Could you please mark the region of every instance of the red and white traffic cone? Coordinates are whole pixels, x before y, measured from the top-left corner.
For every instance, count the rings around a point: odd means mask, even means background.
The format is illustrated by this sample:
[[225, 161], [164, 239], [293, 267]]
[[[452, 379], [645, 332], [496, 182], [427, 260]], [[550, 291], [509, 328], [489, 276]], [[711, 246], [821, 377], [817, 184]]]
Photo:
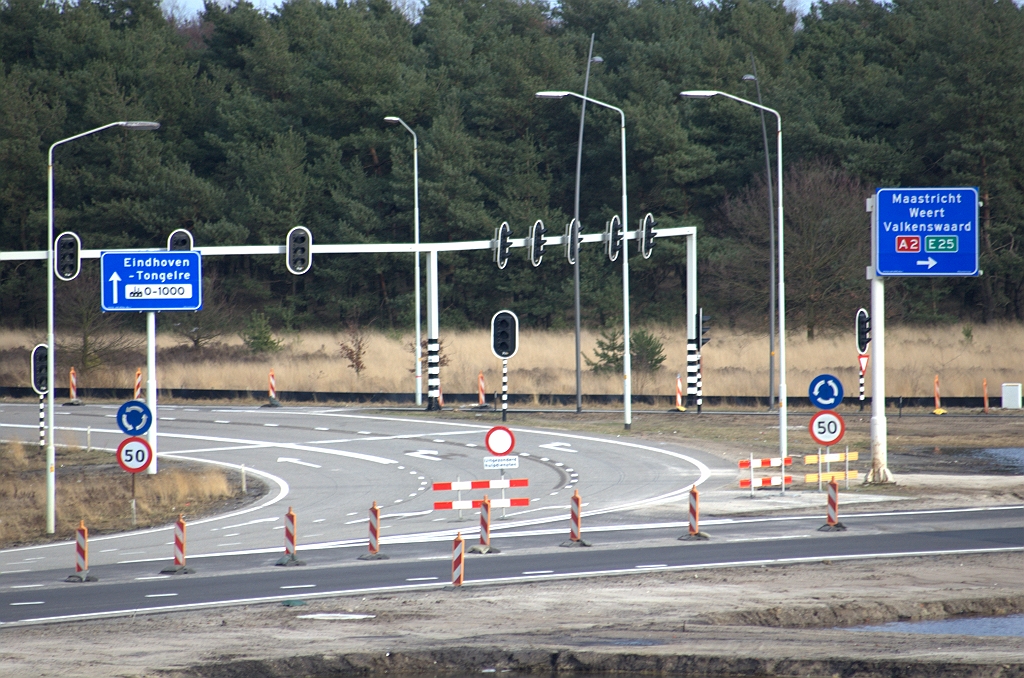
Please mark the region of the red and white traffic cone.
[[186, 567], [186, 523], [180, 513], [175, 524], [174, 529], [174, 564], [161, 570], [161, 574], [191, 574], [195, 571]]
[[829, 482], [828, 488], [827, 520], [826, 524], [819, 528], [819, 531], [844, 531], [847, 529], [838, 519], [838, 484], [834, 479]]
[[569, 541], [563, 542], [560, 546], [567, 547], [589, 547], [591, 544], [583, 540], [581, 534], [581, 498], [577, 490], [574, 490], [574, 494], [570, 500], [570, 507], [571, 511], [570, 518], [570, 537]]
[[288, 512], [285, 517], [285, 555], [275, 563], [279, 566], [299, 566], [306, 564], [302, 561], [297, 558], [297, 532], [296, 527], [297, 517], [290, 506]]
[[281, 405], [276, 396], [276, 382], [274, 370], [270, 368], [268, 380], [268, 403], [263, 407], [280, 407]]
[[77, 374], [75, 368], [72, 366], [69, 371], [69, 402], [65, 403], [67, 405], [80, 405], [81, 402], [78, 397], [77, 390]]
[[683, 382], [680, 374], [677, 373], [676, 386], [676, 411], [685, 412], [686, 408], [684, 405], [684, 397]]
[[485, 495], [480, 506], [480, 537], [479, 544], [470, 548], [470, 552], [483, 554], [492, 553], [500, 553], [499, 550], [491, 546], [490, 541], [491, 503], [489, 497]]
[[368, 553], [362, 555], [357, 559], [364, 560], [378, 560], [389, 559], [388, 556], [380, 552], [380, 509], [374, 501], [369, 511], [368, 529], [369, 533], [368, 538]]
[[141, 398], [142, 386], [142, 375], [141, 368], [137, 368], [135, 375], [133, 395], [133, 400], [138, 400]]
[[486, 408], [485, 387], [485, 383], [484, 374], [481, 370], [478, 376], [478, 407], [482, 408]]
[[97, 578], [89, 575], [88, 558], [88, 530], [82, 519], [76, 531], [75, 572], [67, 577], [64, 581], [77, 583], [88, 582], [96, 582]]
[[465, 546], [465, 541], [461, 536], [461, 531], [456, 536], [453, 543], [452, 560], [452, 586], [463, 586], [464, 578]]
[[700, 531], [699, 524], [699, 492], [694, 486], [689, 493], [689, 515], [688, 534], [678, 538], [681, 540], [705, 540], [709, 539], [709, 535]]

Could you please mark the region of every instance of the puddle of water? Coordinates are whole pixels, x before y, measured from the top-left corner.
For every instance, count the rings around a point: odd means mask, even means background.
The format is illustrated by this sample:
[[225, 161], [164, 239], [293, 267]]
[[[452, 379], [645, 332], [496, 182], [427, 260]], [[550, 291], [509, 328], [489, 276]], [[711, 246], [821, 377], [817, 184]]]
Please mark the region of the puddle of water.
[[980, 617], [951, 619], [932, 621], [902, 622], [893, 622], [876, 625], [853, 627], [846, 629], [853, 631], [894, 632], [928, 634], [945, 634], [979, 636], [991, 636], [1024, 637], [1024, 614], [999, 617]]
[[920, 448], [890, 455], [891, 461], [905, 472], [920, 472], [999, 475], [1011, 475], [1024, 474], [1024, 448], [981, 448], [934, 447], [936, 448]]

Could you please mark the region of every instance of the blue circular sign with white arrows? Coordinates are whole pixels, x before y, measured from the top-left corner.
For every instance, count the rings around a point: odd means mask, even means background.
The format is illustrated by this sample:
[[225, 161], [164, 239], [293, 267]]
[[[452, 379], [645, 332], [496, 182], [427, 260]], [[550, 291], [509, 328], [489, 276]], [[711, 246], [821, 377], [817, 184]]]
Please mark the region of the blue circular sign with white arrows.
[[146, 404], [140, 401], [133, 400], [125, 403], [118, 409], [116, 420], [119, 427], [125, 434], [132, 436], [139, 436], [145, 434], [151, 427], [153, 420], [152, 412]]
[[844, 396], [844, 392], [842, 384], [838, 378], [832, 375], [827, 374], [823, 374], [814, 378], [810, 383], [808, 393], [811, 404], [822, 410], [830, 410], [836, 408], [841, 402]]

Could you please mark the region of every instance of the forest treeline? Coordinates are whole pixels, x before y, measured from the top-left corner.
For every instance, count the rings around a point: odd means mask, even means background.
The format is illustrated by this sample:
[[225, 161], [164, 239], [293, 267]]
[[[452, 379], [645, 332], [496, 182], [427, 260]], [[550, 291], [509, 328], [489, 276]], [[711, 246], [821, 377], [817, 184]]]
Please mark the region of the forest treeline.
[[[579, 107], [574, 101], [536, 99], [537, 90], [582, 90], [590, 36], [596, 35], [589, 94], [625, 110], [630, 225], [651, 211], [661, 226], [697, 226], [701, 306], [720, 323], [750, 327], [768, 326], [768, 213], [761, 121], [755, 109], [725, 99], [679, 100], [681, 89], [718, 89], [756, 101], [755, 85], [742, 77], [756, 69], [765, 105], [781, 111], [784, 133], [787, 294], [791, 325], [809, 332], [847, 326], [868, 298], [869, 228], [863, 200], [878, 186], [979, 186], [982, 278], [889, 279], [888, 312], [910, 322], [1024, 319], [1024, 10], [1008, 0], [823, 1], [800, 18], [779, 0], [566, 0], [556, 5], [536, 0], [430, 0], [422, 6], [365, 0], [334, 4], [289, 0], [266, 12], [245, 1], [225, 7], [210, 2], [195, 18], [163, 13], [157, 0], [2, 0], [0, 12], [0, 249], [45, 249], [47, 148], [55, 141], [115, 120], [159, 120], [159, 131], [110, 130], [63, 145], [55, 153], [56, 231], [77, 231], [85, 248], [162, 247], [173, 229], [188, 228], [199, 245], [281, 244], [292, 225], [306, 225], [319, 243], [412, 242], [412, 136], [382, 119], [399, 115], [418, 135], [423, 242], [489, 239], [503, 220], [522, 238], [537, 218], [559, 235], [572, 214]], [[413, 259], [410, 255], [317, 256], [310, 274], [291, 276], [282, 257], [207, 258], [206, 311], [172, 324], [239, 329], [258, 310], [275, 328], [412, 327]], [[485, 251], [440, 256], [442, 328], [481, 326], [501, 307], [513, 308], [525, 326], [557, 328], [571, 326], [572, 274], [560, 248], [551, 248], [538, 269], [519, 248], [500, 272]], [[584, 232], [601, 231], [620, 205], [619, 117], [593, 105], [587, 109], [580, 207]], [[650, 260], [631, 255], [632, 321], [680, 324], [685, 320], [685, 243], [660, 239]], [[0, 323], [38, 328], [45, 325], [45, 278], [39, 262], [0, 264]], [[621, 322], [621, 275], [598, 246], [586, 246], [581, 256], [584, 323], [611, 328]], [[87, 261], [79, 281], [59, 284], [62, 328], [98, 322], [98, 264]]]

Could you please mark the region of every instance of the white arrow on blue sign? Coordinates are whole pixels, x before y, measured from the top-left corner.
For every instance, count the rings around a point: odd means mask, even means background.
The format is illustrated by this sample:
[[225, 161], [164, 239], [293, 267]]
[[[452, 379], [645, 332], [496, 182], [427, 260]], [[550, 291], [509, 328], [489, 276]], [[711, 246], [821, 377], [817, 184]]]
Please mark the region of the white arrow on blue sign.
[[841, 381], [833, 375], [823, 374], [814, 378], [811, 382], [809, 386], [808, 392], [811, 404], [823, 410], [829, 410], [833, 409], [839, 405], [843, 399], [844, 391]]
[[877, 276], [980, 276], [978, 258], [978, 220], [979, 214], [978, 189], [971, 187], [954, 188], [901, 188], [879, 189], [876, 194], [875, 267]]
[[139, 436], [145, 434], [151, 427], [153, 420], [152, 412], [146, 404], [140, 401], [132, 400], [121, 405], [117, 412], [116, 419], [119, 428], [126, 434], [132, 436]]
[[101, 252], [101, 307], [103, 311], [147, 311], [198, 310], [202, 309], [202, 265], [200, 253], [195, 251], [142, 251], [128, 252]]

